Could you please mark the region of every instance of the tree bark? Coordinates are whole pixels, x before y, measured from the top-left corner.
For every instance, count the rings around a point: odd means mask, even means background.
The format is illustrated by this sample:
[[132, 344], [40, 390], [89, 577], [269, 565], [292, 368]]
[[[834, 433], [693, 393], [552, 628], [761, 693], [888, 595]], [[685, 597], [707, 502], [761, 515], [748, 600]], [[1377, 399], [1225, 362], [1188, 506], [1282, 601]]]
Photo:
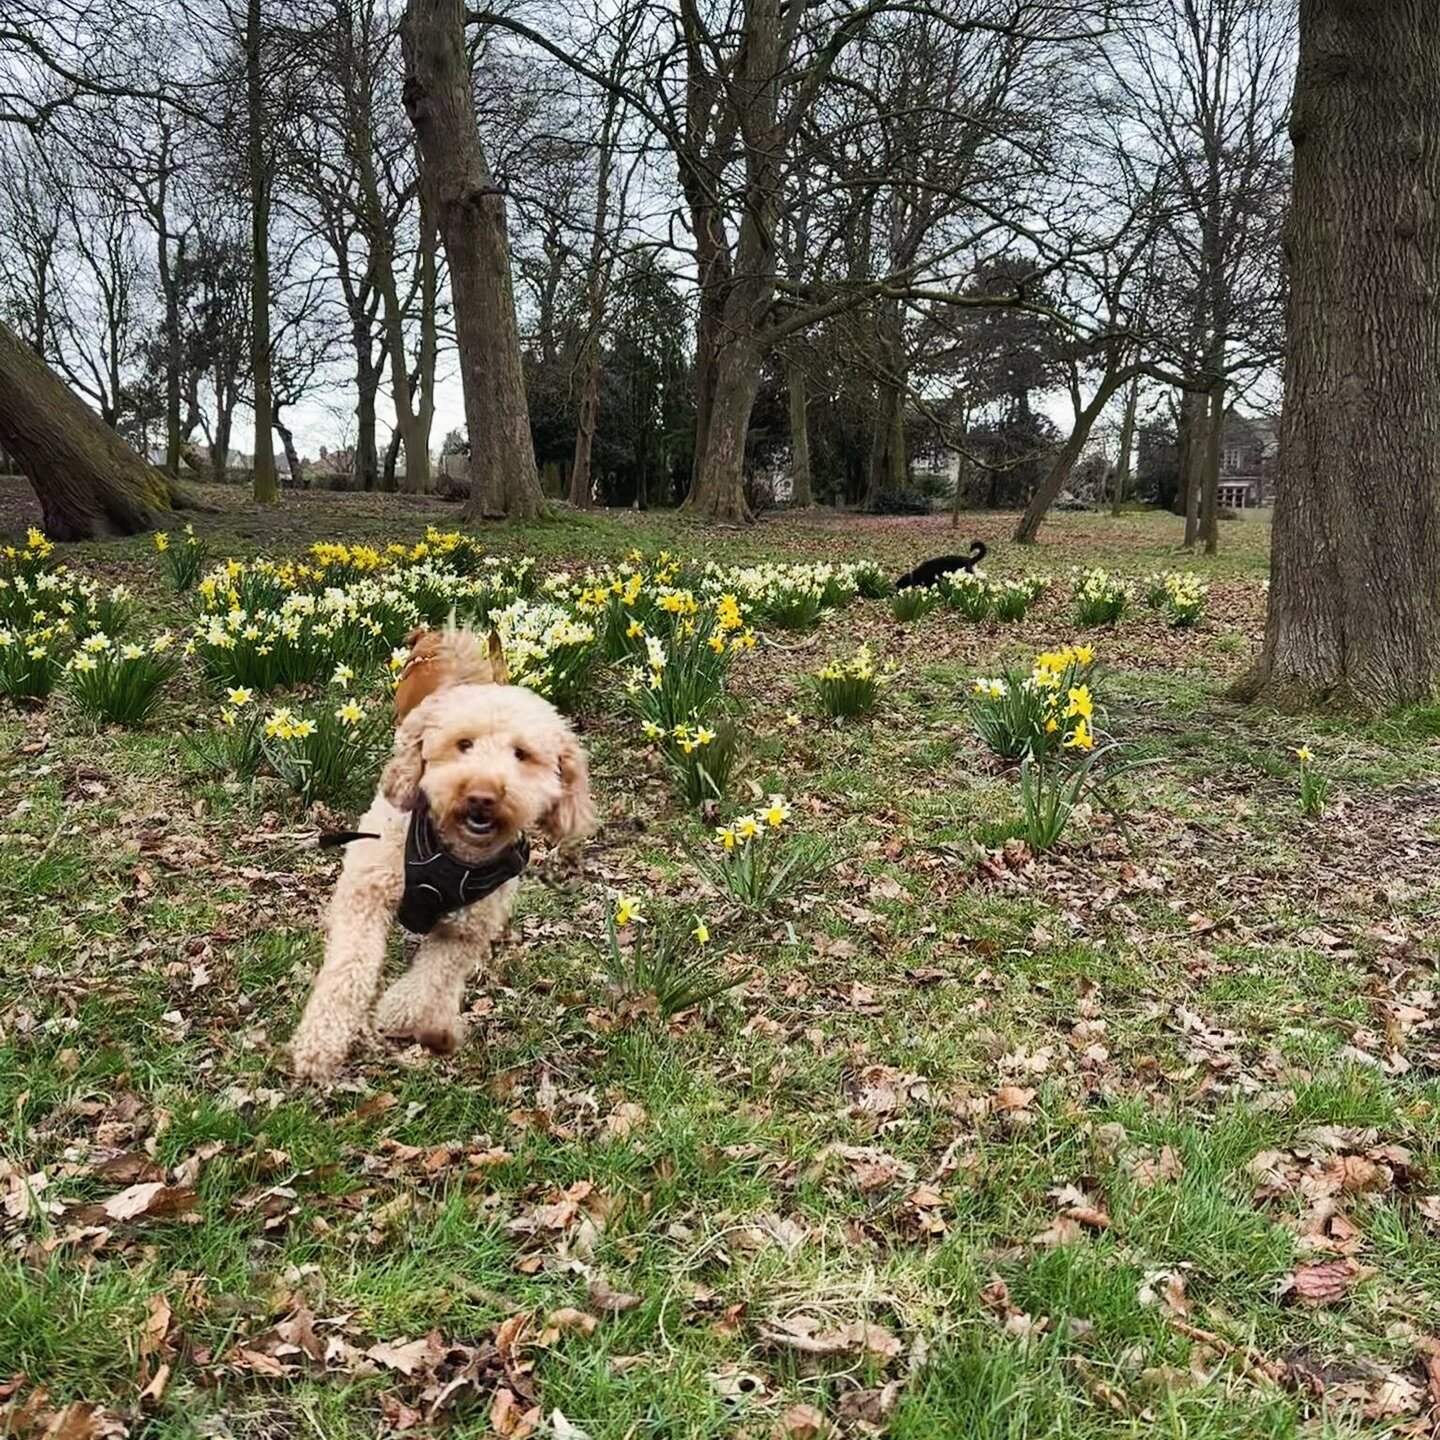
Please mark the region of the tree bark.
[[471, 494], [465, 511], [471, 518], [534, 517], [542, 500], [531, 437], [511, 276], [503, 194], [494, 185], [478, 134], [466, 40], [464, 0], [408, 0], [401, 30], [406, 73], [402, 98], [418, 137], [423, 184], [430, 185], [449, 266], [460, 367], [470, 445]]
[[1061, 493], [1083, 451], [1095, 423], [1118, 390], [1133, 377], [1133, 370], [1107, 374], [1089, 404], [1079, 411], [1071, 434], [1057, 455], [1049, 471], [1031, 499], [1014, 533], [1014, 542], [1024, 544], [1033, 543], [1049, 509]]
[[53, 540], [68, 541], [136, 533], [151, 528], [157, 517], [172, 508], [167, 480], [99, 419], [92, 409], [72, 393], [19, 336], [0, 323], [0, 445], [29, 479], [41, 506], [44, 532]]
[[231, 403], [219, 403], [217, 409], [214, 436], [212, 443], [211, 468], [212, 482], [218, 485], [226, 483], [228, 468], [228, 459], [232, 429], [233, 408]]
[[1204, 544], [1205, 554], [1216, 554], [1218, 548], [1219, 477], [1223, 431], [1225, 416], [1224, 391], [1223, 385], [1211, 392], [1209, 397], [1202, 470], [1200, 477], [1200, 516], [1199, 535]]
[[1127, 396], [1120, 434], [1118, 455], [1115, 470], [1112, 503], [1112, 516], [1119, 517], [1122, 513], [1124, 500], [1130, 487], [1135, 428], [1138, 403], [1139, 377], [1131, 383]]
[[808, 508], [814, 505], [808, 435], [808, 412], [807, 379], [804, 367], [795, 361], [787, 358], [785, 365], [789, 405], [789, 421], [791, 445], [792, 495], [791, 508]]
[[273, 504], [280, 499], [273, 447], [271, 377], [269, 240], [270, 182], [265, 151], [265, 111], [261, 49], [262, 23], [261, 0], [248, 0], [245, 39], [247, 91], [247, 160], [252, 214], [251, 301], [252, 319], [251, 352], [254, 404], [254, 442], [253, 493], [256, 501]]
[[752, 340], [737, 336], [722, 348], [715, 360], [715, 376], [707, 433], [706, 457], [685, 507], [709, 519], [727, 523], [744, 523], [753, 519], [744, 495], [744, 461], [749, 422], [758, 388], [760, 361]]
[[293, 432], [282, 421], [278, 405], [273, 412], [272, 418], [275, 431], [280, 435], [288, 469], [289, 485], [292, 489], [300, 487], [303, 482], [298, 454], [295, 447]]
[[1208, 436], [1208, 415], [1203, 394], [1186, 390], [1181, 403], [1180, 483], [1185, 525], [1183, 548], [1192, 549], [1199, 538], [1200, 524], [1200, 499], [1205, 461], [1204, 457]]
[[379, 468], [376, 435], [376, 400], [379, 382], [379, 372], [370, 359], [369, 351], [370, 343], [369, 327], [366, 321], [363, 343], [357, 326], [356, 336], [357, 430], [353, 472], [355, 488], [362, 491], [373, 491], [379, 486]]
[[591, 462], [593, 443], [598, 424], [600, 357], [598, 338], [593, 332], [587, 336], [583, 353], [583, 375], [581, 397], [577, 418], [576, 436], [567, 491], [568, 502], [580, 508], [590, 508], [593, 497]]
[[1355, 0], [1301, 0], [1299, 61], [1291, 126], [1295, 154], [1292, 208], [1287, 235], [1289, 284], [1284, 402], [1272, 537], [1272, 581], [1264, 647], [1255, 669], [1236, 689], [1240, 698], [1261, 698], [1287, 708], [1322, 703], [1368, 709], [1433, 698], [1440, 683], [1440, 310], [1434, 299], [1440, 272], [1440, 228], [1433, 197], [1440, 193], [1440, 9], [1424, 0], [1360, 3]]
[[392, 429], [387, 445], [381, 468], [378, 489], [385, 493], [393, 493], [397, 490], [396, 473], [402, 441], [401, 431], [397, 427]]

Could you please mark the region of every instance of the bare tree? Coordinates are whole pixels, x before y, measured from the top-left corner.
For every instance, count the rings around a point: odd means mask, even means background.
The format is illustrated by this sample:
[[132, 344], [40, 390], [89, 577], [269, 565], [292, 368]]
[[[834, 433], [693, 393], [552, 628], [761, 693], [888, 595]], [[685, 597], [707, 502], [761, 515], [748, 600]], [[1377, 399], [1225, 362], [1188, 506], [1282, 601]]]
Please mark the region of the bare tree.
[[1171, 360], [1198, 397], [1187, 408], [1187, 547], [1202, 539], [1208, 554], [1218, 546], [1218, 484], [1221, 434], [1230, 405], [1278, 356], [1282, 286], [1279, 240], [1288, 183], [1284, 130], [1292, 65], [1292, 6], [1288, 0], [1152, 0], [1144, 24], [1124, 31], [1100, 50], [1110, 82], [1104, 97], [1131, 166], [1160, 170], [1167, 201], [1165, 234], [1174, 262], [1175, 293], [1183, 310], [1169, 322]]
[[493, 182], [477, 129], [465, 27], [465, 12], [462, 0], [409, 0], [400, 31], [405, 63], [404, 105], [416, 130], [421, 159], [421, 182], [433, 195], [449, 268], [470, 448], [470, 513], [477, 518], [535, 515], [540, 506], [541, 494], [530, 435], [510, 266], [504, 197]]

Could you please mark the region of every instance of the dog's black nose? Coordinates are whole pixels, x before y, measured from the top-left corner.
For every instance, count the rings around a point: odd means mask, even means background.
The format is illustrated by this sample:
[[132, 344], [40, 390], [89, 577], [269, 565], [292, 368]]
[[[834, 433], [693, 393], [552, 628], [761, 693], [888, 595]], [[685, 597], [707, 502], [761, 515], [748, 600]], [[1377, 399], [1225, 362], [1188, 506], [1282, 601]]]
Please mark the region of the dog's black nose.
[[472, 796], [467, 799], [466, 814], [467, 819], [483, 823], [489, 823], [494, 819], [496, 808], [496, 800], [490, 796]]

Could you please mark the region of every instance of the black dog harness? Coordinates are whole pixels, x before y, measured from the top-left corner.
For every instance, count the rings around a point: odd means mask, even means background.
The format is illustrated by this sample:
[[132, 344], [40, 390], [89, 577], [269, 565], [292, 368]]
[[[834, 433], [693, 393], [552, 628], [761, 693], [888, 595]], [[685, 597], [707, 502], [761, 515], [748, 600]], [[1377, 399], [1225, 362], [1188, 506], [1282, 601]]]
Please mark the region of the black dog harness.
[[[475, 866], [459, 859], [441, 847], [427, 807], [422, 803], [412, 814], [405, 842], [405, 885], [397, 917], [404, 929], [422, 935], [430, 933], [446, 916], [486, 898], [525, 870], [530, 858], [529, 841], [524, 834], [489, 861]], [[327, 849], [361, 839], [379, 839], [378, 833], [352, 832], [331, 832], [321, 836], [318, 844]]]

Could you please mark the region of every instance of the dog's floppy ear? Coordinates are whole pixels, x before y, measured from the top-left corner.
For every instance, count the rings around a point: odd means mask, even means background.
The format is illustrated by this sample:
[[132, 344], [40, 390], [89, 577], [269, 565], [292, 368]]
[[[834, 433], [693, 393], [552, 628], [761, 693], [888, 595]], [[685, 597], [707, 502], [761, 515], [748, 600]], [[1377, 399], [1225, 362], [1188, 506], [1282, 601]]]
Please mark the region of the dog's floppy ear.
[[487, 647], [491, 670], [491, 682], [498, 685], [505, 685], [509, 683], [508, 668], [505, 660], [501, 638], [497, 630], [492, 628], [488, 635]]
[[405, 718], [397, 729], [392, 757], [381, 774], [380, 788], [387, 801], [400, 810], [413, 810], [418, 802], [424, 766], [422, 744], [429, 722], [431, 707], [426, 696]]
[[575, 736], [566, 731], [557, 756], [557, 766], [563, 787], [561, 797], [542, 818], [541, 826], [548, 838], [556, 843], [586, 838], [594, 832], [597, 822], [589, 787], [588, 765], [584, 752]]

